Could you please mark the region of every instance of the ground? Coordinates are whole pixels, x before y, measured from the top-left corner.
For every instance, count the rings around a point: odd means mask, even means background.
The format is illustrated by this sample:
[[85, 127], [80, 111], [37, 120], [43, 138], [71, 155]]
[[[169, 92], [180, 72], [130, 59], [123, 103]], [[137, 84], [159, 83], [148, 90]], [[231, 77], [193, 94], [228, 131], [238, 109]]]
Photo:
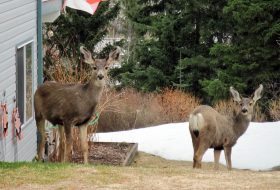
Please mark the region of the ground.
[[[133, 145], [134, 144], [128, 143], [123, 143], [97, 142], [96, 142], [89, 143], [89, 163], [98, 164], [104, 164], [116, 165], [121, 165], [123, 164], [130, 149]], [[81, 151], [75, 151], [72, 158], [72, 162], [77, 163], [83, 163], [83, 155]]]
[[203, 169], [192, 169], [192, 162], [166, 160], [152, 155], [140, 152], [137, 156], [134, 163], [129, 167], [98, 165], [67, 164], [41, 163], [0, 163], [0, 189], [47, 189], [45, 190], [62, 189], [72, 190], [81, 189], [94, 189], [105, 190], [109, 189], [124, 190], [143, 190], [147, 189], [151, 190], [188, 189], [275, 189], [280, 189], [280, 171], [261, 172], [245, 170], [239, 170], [227, 171], [222, 165], [219, 171], [214, 171], [212, 163], [203, 163]]

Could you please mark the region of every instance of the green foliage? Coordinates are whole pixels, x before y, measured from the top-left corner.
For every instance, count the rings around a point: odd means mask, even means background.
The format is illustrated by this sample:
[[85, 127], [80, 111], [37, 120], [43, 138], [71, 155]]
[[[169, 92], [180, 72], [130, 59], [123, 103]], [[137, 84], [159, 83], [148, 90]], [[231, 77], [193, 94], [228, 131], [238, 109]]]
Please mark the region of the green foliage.
[[201, 89], [201, 86], [200, 81], [209, 78], [212, 72], [213, 72], [209, 66], [209, 59], [200, 55], [197, 56], [189, 58], [187, 58], [182, 59], [180, 63], [176, 66], [176, 69], [174, 75], [174, 79], [176, 76], [180, 78], [179, 79], [181, 85], [174, 85], [180, 87], [182, 87], [182, 83], [183, 85], [183, 89], [190, 91], [197, 96], [199, 96], [204, 93]]
[[276, 0], [263, 1], [259, 0], [251, 0], [247, 1], [239, 0], [220, 0], [208, 1], [180, 0], [176, 1], [166, 0], [137, 0], [130, 3], [126, 0], [122, 0], [125, 11], [125, 15], [131, 25], [134, 32], [130, 49], [130, 57], [126, 59], [123, 67], [113, 71], [115, 77], [120, 81], [123, 86], [130, 86], [140, 90], [151, 91], [166, 87], [174, 86], [189, 91], [202, 98], [206, 103], [229, 97], [228, 86], [233, 86], [242, 93], [251, 93], [262, 82], [266, 87], [270, 84], [279, 86], [280, 70], [279, 52], [280, 47], [277, 43], [280, 37], [280, 2]]
[[[108, 1], [102, 2], [97, 11], [93, 16], [81, 11], [67, 9], [67, 14], [59, 17], [54, 23], [46, 25], [46, 31], [53, 31], [54, 35], [44, 39], [47, 47], [45, 59], [45, 66], [54, 65], [54, 56], [56, 52], [51, 51], [54, 46], [58, 51], [58, 57], [68, 57], [77, 59], [74, 65], [79, 68], [79, 46], [84, 45], [91, 50], [101, 40], [107, 32], [107, 26], [117, 15], [121, 7], [123, 8], [124, 20], [122, 32], [126, 33], [128, 39], [126, 44], [122, 43], [126, 48], [126, 55], [123, 59], [122, 67], [113, 69], [110, 73], [113, 78], [120, 82], [120, 87], [132, 87], [143, 92], [158, 91], [166, 87], [175, 87], [190, 92], [203, 99], [206, 104], [221, 99], [229, 97], [228, 86], [233, 86], [241, 92], [246, 94], [251, 93], [260, 83], [264, 84], [268, 99], [275, 98], [275, 86], [279, 88], [280, 68], [280, 47], [277, 43], [280, 39], [280, 2], [276, 0], [263, 1], [259, 0], [216, 0], [212, 1], [194, 0], [137, 0], [133, 1], [127, 0], [119, 0], [111, 8]], [[113, 47], [109, 46], [95, 55], [103, 58]], [[274, 87], [268, 90], [268, 86]]]
[[[132, 38], [130, 56], [126, 61], [124, 68], [120, 68], [113, 72], [115, 77], [121, 81], [122, 85], [131, 84], [138, 84], [133, 86], [140, 90], [156, 90], [163, 87], [167, 87], [178, 86], [178, 84], [185, 89], [191, 91], [195, 91], [199, 95], [203, 94], [199, 80], [200, 76], [211, 75], [211, 68], [203, 66], [196, 66], [191, 65], [185, 67], [182, 62], [184, 69], [180, 69], [179, 61], [186, 59], [197, 61], [197, 56], [204, 60], [202, 65], [207, 65], [206, 61], [209, 56], [209, 47], [213, 42], [213, 35], [217, 31], [205, 31], [204, 24], [214, 23], [213, 18], [209, 19], [206, 16], [211, 9], [205, 8], [208, 3], [193, 1], [152, 1], [138, 0], [133, 3], [133, 8], [127, 1], [123, 1], [127, 18], [133, 26], [134, 33], [137, 37]], [[190, 78], [188, 73], [192, 67], [198, 68], [196, 74], [194, 74], [196, 79]], [[217, 1], [215, 6], [219, 7], [226, 1]], [[178, 76], [178, 70], [183, 71], [183, 76]], [[200, 67], [207, 74], [200, 74]], [[217, 10], [212, 13], [219, 18]], [[147, 76], [148, 73], [153, 74], [153, 76]], [[196, 82], [190, 85], [189, 81]], [[155, 84], [160, 85], [155, 88]], [[211, 27], [214, 29], [217, 25]], [[145, 81], [148, 77], [149, 81]], [[181, 83], [183, 80], [184, 84]]]
[[[265, 87], [269, 85], [268, 83], [276, 83], [275, 78], [280, 78], [280, 63], [279, 59], [280, 53], [277, 42], [280, 32], [279, 25], [280, 21], [279, 17], [280, 13], [280, 5], [279, 1], [249, 1], [233, 0], [228, 2], [228, 4], [224, 9], [224, 13], [234, 25], [231, 34], [232, 36], [231, 43], [218, 43], [213, 46], [210, 51], [212, 56], [211, 64], [215, 67], [217, 78], [225, 84], [231, 84], [242, 90], [247, 90], [246, 93], [250, 93], [257, 87], [259, 83], [265, 83]], [[210, 83], [204, 84], [207, 88]], [[208, 89], [207, 93], [211, 93]]]
[[[45, 24], [46, 35], [44, 39], [44, 44], [46, 47], [46, 55], [44, 59], [45, 63], [45, 68], [55, 64], [56, 60], [55, 61], [54, 55], [59, 58], [70, 58], [75, 59], [77, 64], [80, 56], [79, 48], [82, 44], [89, 49], [94, 49], [94, 46], [103, 39], [103, 37], [108, 33], [107, 28], [111, 21], [115, 19], [119, 12], [120, 8], [119, 2], [114, 5], [115, 6], [110, 7], [110, 2], [106, 1], [99, 4], [98, 8], [94, 15], [90, 15], [89, 13], [82, 11], [67, 8], [66, 13], [61, 15], [53, 23], [49, 23]], [[53, 32], [53, 35], [48, 36], [49, 32]], [[101, 54], [96, 56], [101, 56], [105, 53], [101, 51]]]
[[204, 80], [201, 82], [203, 86], [205, 86], [204, 90], [208, 93], [208, 95], [212, 97], [214, 101], [216, 101], [227, 96], [228, 94], [228, 86], [220, 80], [219, 79], [216, 79], [212, 80]]

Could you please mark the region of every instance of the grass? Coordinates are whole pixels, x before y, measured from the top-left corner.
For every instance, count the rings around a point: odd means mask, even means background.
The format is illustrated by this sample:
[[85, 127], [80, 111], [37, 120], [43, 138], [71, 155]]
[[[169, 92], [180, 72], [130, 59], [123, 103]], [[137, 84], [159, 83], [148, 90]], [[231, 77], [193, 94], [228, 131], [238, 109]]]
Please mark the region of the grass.
[[67, 189], [71, 190], [78, 189], [125, 189], [129, 190], [155, 189], [229, 189], [276, 189], [280, 187], [280, 171], [261, 172], [240, 170], [227, 171], [223, 165], [219, 171], [213, 170], [213, 163], [203, 163], [203, 169], [199, 170], [192, 169], [191, 162], [166, 160], [162, 158], [143, 153], [139, 153], [131, 167], [122, 167], [103, 165], [89, 165], [67, 164], [41, 163], [0, 163], [0, 189], [57, 189], [62, 190]]
[[2, 163], [4, 162], [0, 163], [0, 177], [2, 181], [3, 179], [3, 183], [0, 183], [0, 188], [3, 184], [5, 188], [11, 186], [9, 185], [13, 185], [17, 186], [23, 184], [27, 181], [32, 184], [41, 184], [45, 185], [52, 184], [65, 179], [70, 175], [66, 174], [71, 170], [75, 170], [77, 166], [65, 164], [54, 164], [50, 163], [46, 164], [38, 163], [29, 163], [25, 162], [15, 163]]

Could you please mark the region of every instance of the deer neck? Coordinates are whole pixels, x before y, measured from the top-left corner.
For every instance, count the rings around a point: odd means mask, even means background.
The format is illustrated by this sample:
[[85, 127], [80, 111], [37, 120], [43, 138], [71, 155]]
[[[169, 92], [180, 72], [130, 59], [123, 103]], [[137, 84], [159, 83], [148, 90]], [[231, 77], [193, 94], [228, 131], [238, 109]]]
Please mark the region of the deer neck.
[[99, 101], [104, 85], [100, 85], [97, 81], [96, 79], [91, 78], [89, 82], [85, 84], [85, 88], [87, 96], [88, 99], [95, 103]]
[[233, 129], [237, 137], [239, 137], [243, 134], [244, 134], [248, 127], [251, 120], [251, 116], [248, 116], [250, 117], [244, 115], [240, 113], [238, 113], [233, 119]]

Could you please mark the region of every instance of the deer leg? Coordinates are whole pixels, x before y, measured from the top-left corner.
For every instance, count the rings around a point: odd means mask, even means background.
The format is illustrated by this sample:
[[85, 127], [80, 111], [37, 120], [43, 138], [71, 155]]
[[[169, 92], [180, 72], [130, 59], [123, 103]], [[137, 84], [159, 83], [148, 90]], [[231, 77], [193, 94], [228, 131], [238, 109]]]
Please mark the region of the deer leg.
[[59, 133], [59, 153], [58, 155], [60, 162], [65, 162], [66, 153], [65, 148], [66, 148], [65, 145], [66, 147], [65, 138], [65, 134], [64, 127], [65, 126], [59, 125], [59, 131], [58, 129]]
[[[192, 139], [192, 141], [194, 153], [193, 153], [195, 157], [195, 155], [196, 154], [198, 147], [198, 140], [194, 134], [192, 133], [194, 132], [190, 132]], [[195, 158], [193, 161], [193, 169], [195, 167], [196, 163]]]
[[68, 124], [64, 124], [65, 135], [66, 139], [65, 155], [65, 162], [68, 162], [72, 160], [72, 146], [73, 142], [72, 135], [72, 129], [71, 125]]
[[221, 151], [221, 150], [214, 149], [214, 155], [215, 165], [215, 169], [218, 170], [219, 168], [219, 162]]
[[231, 170], [232, 169], [231, 156], [232, 147], [224, 147], [224, 150], [226, 162], [228, 170]]
[[194, 153], [194, 155], [197, 150], [198, 148], [198, 141], [197, 137], [192, 133], [194, 132], [191, 132], [192, 143], [193, 145]]
[[194, 155], [194, 161], [193, 168], [201, 168], [201, 164], [202, 158], [204, 154], [209, 147], [206, 143], [200, 143], [196, 152]]
[[45, 145], [46, 140], [45, 137], [45, 120], [41, 119], [42, 120], [37, 120], [36, 118], [36, 123], [39, 134], [38, 136], [39, 140], [38, 138], [37, 153], [38, 159], [39, 161], [43, 160], [43, 156]]
[[193, 167], [194, 169], [197, 164], [197, 160], [195, 156], [197, 152], [198, 148], [198, 145], [196, 141], [195, 145], [193, 142], [194, 155], [193, 160]]
[[89, 155], [88, 151], [89, 153], [88, 149], [87, 134], [87, 127], [88, 126], [84, 125], [79, 127], [81, 147], [83, 154], [84, 160], [84, 164], [87, 164], [88, 162], [88, 153]]

